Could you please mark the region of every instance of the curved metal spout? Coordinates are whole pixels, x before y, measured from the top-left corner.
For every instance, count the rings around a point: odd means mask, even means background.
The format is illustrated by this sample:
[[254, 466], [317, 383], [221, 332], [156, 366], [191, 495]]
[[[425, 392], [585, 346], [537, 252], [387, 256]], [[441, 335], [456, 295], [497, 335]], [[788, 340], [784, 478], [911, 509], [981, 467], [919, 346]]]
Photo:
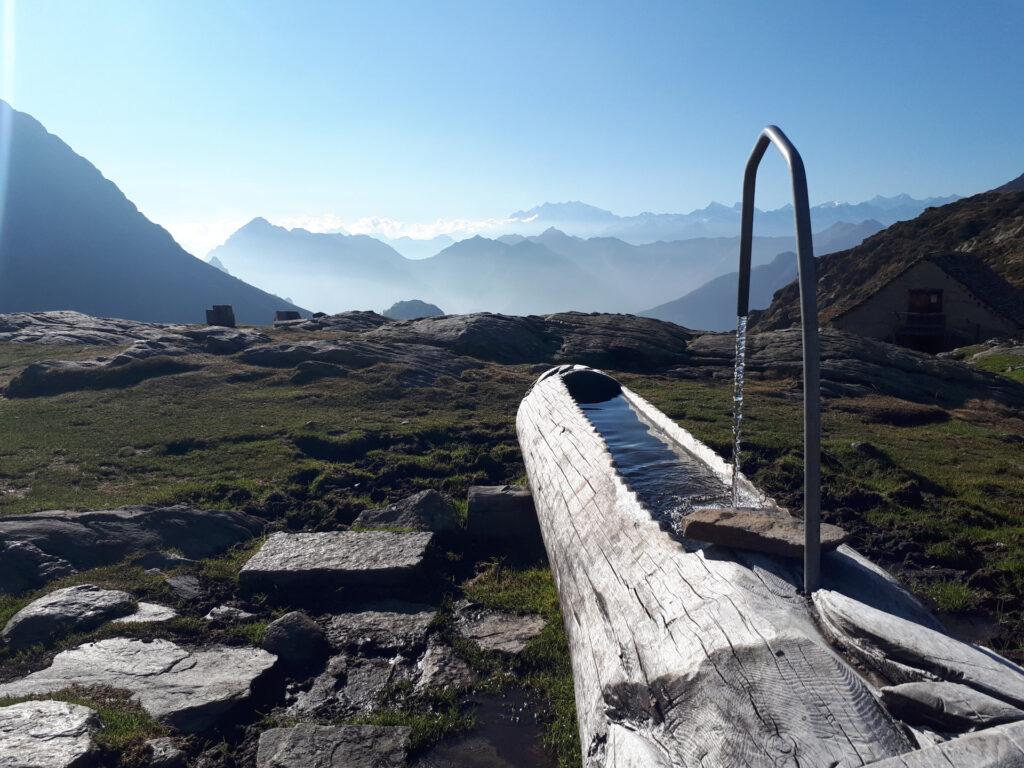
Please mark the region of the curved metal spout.
[[804, 590], [808, 596], [818, 587], [820, 576], [820, 422], [819, 345], [816, 294], [816, 265], [814, 259], [806, 178], [802, 157], [778, 126], [769, 125], [761, 133], [749, 157], [744, 174], [741, 222], [739, 281], [737, 312], [740, 317], [748, 315], [756, 175], [761, 161], [769, 145], [774, 143], [786, 161], [791, 173], [796, 233], [802, 336], [804, 393], [804, 511], [805, 533], [804, 564]]

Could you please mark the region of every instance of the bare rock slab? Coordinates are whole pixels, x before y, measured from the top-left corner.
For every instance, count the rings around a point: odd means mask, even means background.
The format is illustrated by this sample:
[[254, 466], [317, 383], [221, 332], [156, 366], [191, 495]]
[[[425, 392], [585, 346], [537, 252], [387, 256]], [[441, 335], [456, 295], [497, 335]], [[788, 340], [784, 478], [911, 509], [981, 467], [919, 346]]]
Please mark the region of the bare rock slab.
[[33, 673], [22, 679], [0, 686], [0, 697], [44, 695], [75, 686], [104, 686], [131, 691], [133, 697], [152, 717], [182, 732], [201, 732], [212, 725], [230, 710], [250, 697], [253, 684], [275, 664], [276, 657], [260, 649], [220, 647], [191, 651], [166, 640], [141, 641], [122, 638], [111, 638], [58, 653], [49, 668]]
[[381, 531], [358, 532], [338, 531], [315, 533], [274, 533], [240, 571], [240, 584], [245, 589], [276, 588], [291, 589], [309, 587], [352, 587], [373, 591], [410, 588], [420, 578], [423, 562], [433, 536], [430, 532], [396, 533]]
[[382, 601], [369, 610], [332, 615], [326, 622], [326, 635], [330, 644], [336, 649], [385, 654], [401, 652], [406, 654], [424, 645], [429, 627], [436, 615], [436, 609], [427, 605], [393, 601]]
[[496, 651], [512, 654], [520, 653], [531, 639], [539, 634], [545, 626], [545, 621], [541, 616], [532, 614], [518, 615], [495, 610], [463, 602], [458, 607], [456, 613], [456, 626], [459, 633], [482, 649], [488, 651]]
[[172, 608], [153, 603], [143, 602], [139, 602], [134, 613], [114, 619], [113, 623], [125, 624], [144, 623], [158, 623], [167, 621], [178, 616], [178, 613]]
[[100, 726], [94, 710], [84, 706], [55, 701], [29, 701], [0, 708], [0, 768], [77, 768], [85, 764], [93, 751], [92, 733]]
[[[782, 514], [770, 514], [762, 510], [704, 508], [695, 510], [682, 521], [682, 535], [688, 538], [734, 548], [761, 552], [784, 557], [802, 557], [804, 548], [804, 528], [802, 522], [794, 517]], [[821, 522], [820, 530], [822, 551], [829, 551], [837, 548], [847, 540], [848, 534], [837, 526]]]
[[28, 604], [10, 619], [0, 635], [12, 648], [19, 649], [39, 643], [48, 643], [74, 631], [85, 631], [97, 626], [106, 620], [131, 613], [135, 610], [135, 600], [127, 592], [103, 589], [94, 585], [84, 584], [56, 590]]
[[287, 713], [296, 717], [314, 716], [325, 719], [353, 716], [372, 712], [381, 706], [383, 696], [390, 686], [410, 679], [411, 673], [408, 666], [400, 656], [391, 659], [380, 657], [361, 658], [341, 654], [330, 659], [324, 672], [315, 679], [309, 689], [298, 694]]
[[352, 525], [365, 528], [407, 528], [412, 530], [433, 531], [452, 531], [459, 527], [455, 508], [447, 499], [435, 490], [429, 489], [408, 497], [383, 508], [363, 511], [355, 520]]
[[1024, 711], [1011, 705], [961, 684], [950, 682], [916, 682], [882, 688], [880, 692], [883, 703], [894, 716], [913, 726], [921, 726], [945, 732], [960, 732], [1024, 719]]
[[411, 730], [407, 727], [365, 726], [323, 726], [308, 724], [300, 724], [290, 728], [273, 728], [260, 735], [256, 761], [257, 768], [399, 768], [406, 764]]

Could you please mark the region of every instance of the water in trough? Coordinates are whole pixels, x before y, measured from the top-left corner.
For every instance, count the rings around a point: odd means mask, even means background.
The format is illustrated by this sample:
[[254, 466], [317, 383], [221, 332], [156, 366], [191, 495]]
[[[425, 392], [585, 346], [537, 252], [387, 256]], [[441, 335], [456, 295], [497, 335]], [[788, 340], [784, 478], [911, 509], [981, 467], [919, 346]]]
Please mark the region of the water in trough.
[[618, 471], [625, 482], [658, 521], [672, 530], [676, 530], [678, 521], [694, 508], [705, 506], [729, 506], [732, 502], [732, 489], [702, 461], [666, 436], [639, 415], [621, 394], [603, 402], [579, 404], [581, 409], [605, 441]]

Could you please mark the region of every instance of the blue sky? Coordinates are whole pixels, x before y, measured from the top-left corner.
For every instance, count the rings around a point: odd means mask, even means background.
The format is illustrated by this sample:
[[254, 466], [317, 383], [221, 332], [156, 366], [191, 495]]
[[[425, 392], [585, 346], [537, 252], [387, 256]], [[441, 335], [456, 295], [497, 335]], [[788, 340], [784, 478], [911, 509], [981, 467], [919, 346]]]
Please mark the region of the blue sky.
[[[918, 197], [985, 190], [1024, 171], [1023, 3], [914, 1], [613, 3], [373, 2], [362, 3], [1, 0], [0, 97], [39, 119], [118, 184], [139, 207], [196, 252], [211, 246], [234, 226], [258, 214], [274, 220], [347, 221], [378, 216], [409, 222], [500, 217], [541, 202], [580, 199], [625, 214], [646, 210], [680, 211], [738, 199], [742, 165], [759, 128], [772, 121], [786, 129], [806, 159], [813, 202], [907, 192]], [[781, 161], [770, 159], [758, 204], [770, 208], [787, 201]]]

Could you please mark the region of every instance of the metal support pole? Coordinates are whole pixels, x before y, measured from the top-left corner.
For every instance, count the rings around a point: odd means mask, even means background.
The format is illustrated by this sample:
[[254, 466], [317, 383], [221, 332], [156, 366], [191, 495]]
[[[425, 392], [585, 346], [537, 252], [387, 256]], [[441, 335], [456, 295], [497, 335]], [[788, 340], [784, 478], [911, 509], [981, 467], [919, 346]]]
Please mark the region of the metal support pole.
[[761, 133], [748, 159], [744, 176], [742, 204], [739, 279], [737, 310], [739, 317], [748, 315], [756, 175], [761, 161], [769, 145], [774, 144], [786, 161], [791, 173], [796, 233], [802, 334], [804, 392], [804, 512], [805, 534], [804, 563], [804, 591], [808, 596], [818, 587], [820, 578], [820, 423], [819, 350], [816, 292], [816, 267], [814, 259], [806, 177], [802, 158], [785, 134], [777, 126], [769, 125]]

